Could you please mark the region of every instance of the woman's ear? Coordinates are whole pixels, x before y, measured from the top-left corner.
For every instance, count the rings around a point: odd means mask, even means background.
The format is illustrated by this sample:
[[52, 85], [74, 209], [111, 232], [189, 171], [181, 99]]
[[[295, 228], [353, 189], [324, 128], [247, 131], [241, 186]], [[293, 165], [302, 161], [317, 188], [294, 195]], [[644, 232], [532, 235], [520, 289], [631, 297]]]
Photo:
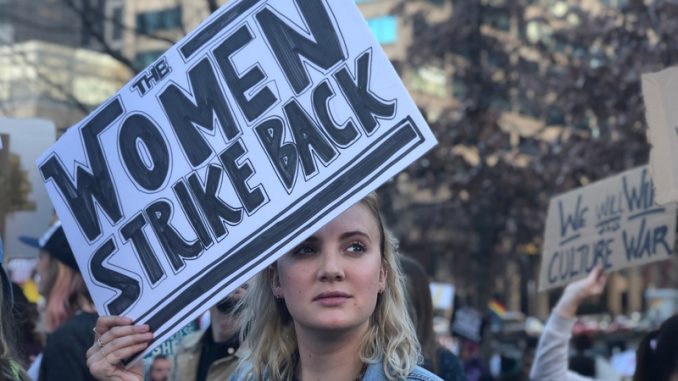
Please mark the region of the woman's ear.
[[268, 273], [269, 281], [271, 285], [272, 292], [275, 298], [278, 299], [282, 297], [282, 291], [276, 267], [276, 263], [272, 265], [267, 268]]
[[385, 291], [388, 272], [388, 271], [384, 265], [382, 263], [379, 275], [379, 293], [381, 293]]

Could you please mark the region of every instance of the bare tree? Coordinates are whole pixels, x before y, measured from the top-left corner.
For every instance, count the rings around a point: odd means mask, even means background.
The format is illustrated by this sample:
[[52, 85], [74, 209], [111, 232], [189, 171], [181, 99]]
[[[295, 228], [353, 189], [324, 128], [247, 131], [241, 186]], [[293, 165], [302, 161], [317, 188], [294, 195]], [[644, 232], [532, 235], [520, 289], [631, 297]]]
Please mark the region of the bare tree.
[[[603, 8], [598, 14], [572, 3], [555, 13], [546, 5], [525, 1], [487, 2], [454, 0], [454, 12], [449, 20], [419, 28], [427, 32], [416, 36], [404, 66], [413, 68], [432, 64], [455, 67], [450, 82], [460, 89], [459, 106], [451, 107], [431, 124], [441, 144], [384, 189], [387, 201], [396, 208], [391, 217], [401, 229], [402, 247], [424, 258], [432, 270], [448, 264], [457, 265], [453, 273], [460, 289], [472, 290], [472, 303], [483, 308], [491, 296], [505, 291], [494, 287], [508, 261], [518, 262], [525, 271], [522, 288], [526, 297], [526, 283], [538, 262], [535, 255], [540, 253], [548, 200], [554, 195], [647, 162], [649, 147], [645, 139], [644, 109], [640, 89], [640, 74], [675, 64], [678, 54], [674, 48], [678, 42], [678, 5], [658, 0], [648, 7], [642, 2], [634, 2], [620, 10]], [[404, 194], [398, 189], [413, 189], [435, 195], [444, 190], [446, 195], [440, 203], [418, 204], [410, 193]], [[414, 13], [410, 22], [426, 24], [427, 17]]]

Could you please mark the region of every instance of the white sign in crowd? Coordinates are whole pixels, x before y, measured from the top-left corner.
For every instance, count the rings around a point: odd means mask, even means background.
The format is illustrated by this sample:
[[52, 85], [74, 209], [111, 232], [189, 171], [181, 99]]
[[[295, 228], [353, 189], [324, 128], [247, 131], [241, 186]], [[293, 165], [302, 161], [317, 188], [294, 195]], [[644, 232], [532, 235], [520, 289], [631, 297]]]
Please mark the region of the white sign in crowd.
[[678, 166], [674, 164], [678, 162], [678, 108], [675, 103], [678, 98], [678, 67], [672, 67], [656, 73], [642, 74], [642, 87], [645, 106], [647, 123], [649, 128], [647, 136], [652, 148], [650, 152], [650, 170], [656, 186], [656, 194], [657, 202], [661, 204], [672, 202], [678, 202]]
[[298, 243], [433, 147], [436, 141], [353, 1], [305, 0], [239, 0], [221, 8], [80, 123], [70, 129], [38, 161], [39, 168], [100, 315], [127, 315], [140, 324], [150, 324], [157, 345]]
[[676, 204], [661, 206], [656, 203], [653, 183], [646, 165], [552, 198], [549, 205], [539, 283], [539, 289], [543, 291], [563, 285], [584, 277], [598, 265], [609, 271], [640, 265], [671, 258], [673, 252], [676, 221]]

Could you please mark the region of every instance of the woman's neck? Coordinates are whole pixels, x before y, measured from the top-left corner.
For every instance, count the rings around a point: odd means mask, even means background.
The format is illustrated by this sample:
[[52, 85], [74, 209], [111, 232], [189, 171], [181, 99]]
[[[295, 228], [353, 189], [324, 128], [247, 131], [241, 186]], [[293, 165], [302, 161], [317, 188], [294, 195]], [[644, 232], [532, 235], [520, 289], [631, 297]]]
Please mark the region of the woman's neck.
[[299, 352], [299, 362], [296, 372], [297, 378], [301, 381], [352, 381], [360, 374], [363, 366], [360, 356], [360, 346], [368, 327], [367, 326], [356, 329], [340, 332], [312, 331], [300, 329], [296, 330]]

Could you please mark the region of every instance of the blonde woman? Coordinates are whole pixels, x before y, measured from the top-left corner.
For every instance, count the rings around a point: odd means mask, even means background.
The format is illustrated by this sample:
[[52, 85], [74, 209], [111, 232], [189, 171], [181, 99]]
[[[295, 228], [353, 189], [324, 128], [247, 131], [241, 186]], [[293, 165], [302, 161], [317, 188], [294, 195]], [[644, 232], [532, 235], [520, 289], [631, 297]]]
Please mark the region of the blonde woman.
[[[415, 331], [406, 309], [404, 288], [393, 239], [383, 225], [375, 194], [370, 195], [344, 212], [254, 278], [243, 300], [243, 320], [244, 344], [247, 349], [241, 368], [231, 380], [311, 381], [440, 380], [437, 376], [417, 366], [420, 355]], [[149, 339], [146, 326], [134, 327], [122, 317], [99, 318], [97, 329], [105, 346], [93, 345], [88, 354], [90, 369], [98, 378], [108, 380], [139, 380], [137, 371], [127, 371], [118, 362], [144, 347]]]

